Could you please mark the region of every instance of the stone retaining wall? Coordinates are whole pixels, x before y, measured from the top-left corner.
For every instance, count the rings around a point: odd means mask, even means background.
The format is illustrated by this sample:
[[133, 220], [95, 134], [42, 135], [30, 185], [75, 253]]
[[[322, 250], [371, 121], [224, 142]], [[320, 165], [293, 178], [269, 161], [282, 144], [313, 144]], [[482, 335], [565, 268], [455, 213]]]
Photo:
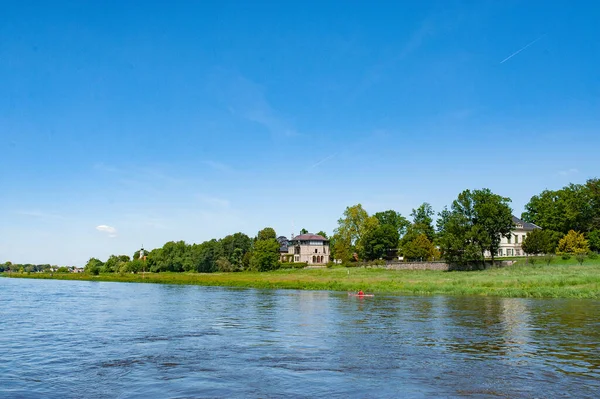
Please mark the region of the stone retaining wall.
[[[387, 264], [380, 266], [372, 265], [374, 266], [365, 266], [367, 267], [380, 268], [384, 268], [392, 270], [425, 270], [446, 271], [450, 270], [450, 264], [443, 262], [391, 262]], [[516, 262], [514, 261], [495, 261], [495, 267], [503, 267], [510, 266]], [[490, 262], [486, 262], [486, 268], [490, 268], [492, 266]]]

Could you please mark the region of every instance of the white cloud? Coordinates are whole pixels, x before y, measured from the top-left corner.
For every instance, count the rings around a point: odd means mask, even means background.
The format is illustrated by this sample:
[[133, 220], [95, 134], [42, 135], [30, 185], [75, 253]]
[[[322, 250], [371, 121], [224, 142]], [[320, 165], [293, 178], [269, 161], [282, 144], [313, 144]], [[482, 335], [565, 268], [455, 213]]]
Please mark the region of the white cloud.
[[578, 169], [574, 168], [571, 168], [571, 169], [560, 171], [559, 170], [559, 175], [563, 176], [567, 176], [575, 174], [579, 172]]
[[118, 235], [116, 235], [117, 231], [114, 227], [106, 225], [100, 225], [96, 227], [96, 231], [97, 230], [101, 232], [107, 233], [109, 238], [114, 238]]

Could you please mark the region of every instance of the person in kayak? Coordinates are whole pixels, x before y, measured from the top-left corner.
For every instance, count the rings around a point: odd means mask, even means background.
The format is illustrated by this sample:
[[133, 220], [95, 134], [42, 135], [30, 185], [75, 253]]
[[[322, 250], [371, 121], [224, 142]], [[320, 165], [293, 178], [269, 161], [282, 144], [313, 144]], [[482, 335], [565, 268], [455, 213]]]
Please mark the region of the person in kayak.
[[364, 292], [361, 290], [363, 289], [359, 290], [357, 295], [360, 296], [364, 296]]

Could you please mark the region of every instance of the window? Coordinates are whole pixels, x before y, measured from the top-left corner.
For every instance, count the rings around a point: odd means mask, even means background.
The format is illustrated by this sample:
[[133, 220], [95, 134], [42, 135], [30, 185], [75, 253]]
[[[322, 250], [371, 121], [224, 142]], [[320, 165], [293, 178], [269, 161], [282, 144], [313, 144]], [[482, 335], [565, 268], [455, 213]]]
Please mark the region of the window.
[[503, 256], [503, 251], [500, 247], [500, 249], [498, 249], [498, 256]]
[[515, 243], [518, 243], [519, 242], [518, 238], [519, 240], [519, 236], [515, 234], [514, 236], [515, 238]]
[[509, 245], [511, 242], [511, 236], [510, 234], [507, 238], [507, 241]]
[[314, 252], [317, 253], [318, 253], [318, 250], [316, 248]]
[[300, 259], [299, 260], [300, 257], [299, 256], [295, 256], [295, 259], [294, 259], [297, 263]]
[[520, 256], [520, 251], [518, 248], [516, 251], [516, 256]]

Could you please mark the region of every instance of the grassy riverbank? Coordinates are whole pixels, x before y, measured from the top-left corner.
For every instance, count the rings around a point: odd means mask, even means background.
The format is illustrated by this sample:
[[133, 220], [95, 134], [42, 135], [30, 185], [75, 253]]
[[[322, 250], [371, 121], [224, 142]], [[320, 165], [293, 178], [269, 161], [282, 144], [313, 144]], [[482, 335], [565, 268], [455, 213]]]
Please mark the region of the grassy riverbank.
[[553, 264], [519, 265], [503, 268], [469, 272], [454, 272], [393, 270], [362, 268], [348, 268], [283, 270], [268, 272], [213, 273], [209, 274], [189, 273], [146, 273], [144, 277], [140, 274], [102, 274], [98, 276], [68, 273], [51, 275], [47, 273], [23, 274], [14, 273], [11, 277], [45, 279], [179, 284], [215, 286], [345, 291], [362, 289], [366, 291], [378, 293], [471, 295], [513, 297], [582, 298], [600, 298], [600, 262], [590, 260], [582, 266], [563, 261]]

